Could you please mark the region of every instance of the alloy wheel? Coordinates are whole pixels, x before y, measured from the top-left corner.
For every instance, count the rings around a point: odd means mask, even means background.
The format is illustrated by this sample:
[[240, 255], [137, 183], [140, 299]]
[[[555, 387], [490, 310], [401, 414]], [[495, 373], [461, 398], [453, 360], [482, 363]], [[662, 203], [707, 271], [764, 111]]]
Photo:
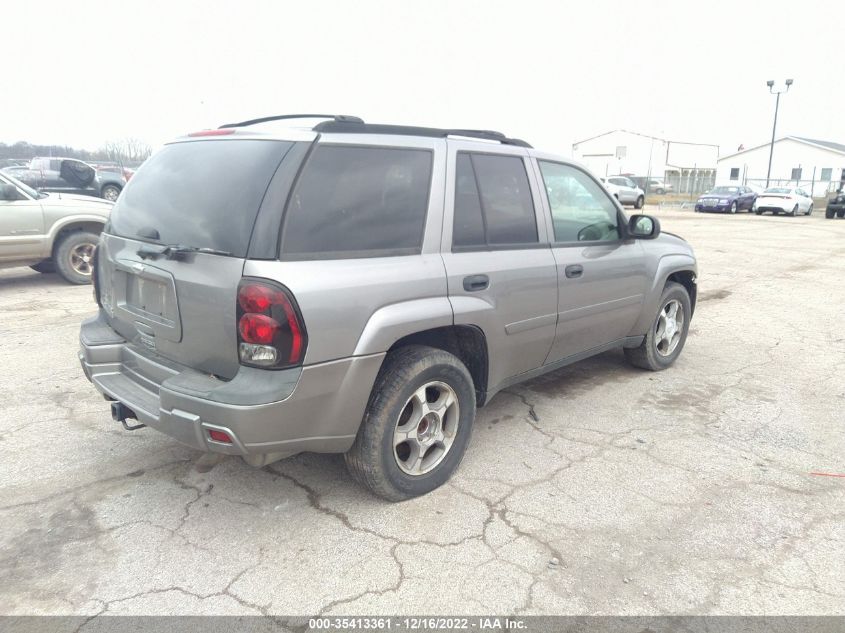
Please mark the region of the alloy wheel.
[[665, 357], [671, 355], [677, 347], [680, 341], [682, 335], [684, 323], [684, 310], [682, 304], [677, 299], [671, 299], [661, 310], [658, 316], [655, 326], [655, 344], [658, 354]]
[[82, 275], [90, 276], [92, 272], [92, 264], [95, 244], [89, 243], [82, 243], [73, 247], [70, 253], [70, 264], [74, 271]]
[[410, 475], [417, 476], [430, 472], [440, 464], [449, 452], [457, 435], [459, 420], [459, 407], [457, 395], [450, 385], [439, 381], [434, 381], [425, 384], [416, 390], [407, 401], [400, 414], [393, 435], [393, 450], [396, 463], [403, 472]]

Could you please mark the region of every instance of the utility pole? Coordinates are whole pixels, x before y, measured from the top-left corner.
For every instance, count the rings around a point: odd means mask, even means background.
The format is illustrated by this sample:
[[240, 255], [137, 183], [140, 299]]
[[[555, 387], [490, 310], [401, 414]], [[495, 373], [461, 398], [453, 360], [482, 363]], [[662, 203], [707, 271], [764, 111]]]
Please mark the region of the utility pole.
[[790, 87], [793, 83], [793, 79], [786, 79], [785, 84], [785, 89], [781, 90], [773, 90], [775, 82], [772, 80], [766, 81], [771, 94], [776, 94], [776, 104], [770, 149], [770, 154], [769, 158], [766, 182], [766, 188], [769, 187], [774, 146], [779, 105], [779, 99], [781, 94], [788, 91]]

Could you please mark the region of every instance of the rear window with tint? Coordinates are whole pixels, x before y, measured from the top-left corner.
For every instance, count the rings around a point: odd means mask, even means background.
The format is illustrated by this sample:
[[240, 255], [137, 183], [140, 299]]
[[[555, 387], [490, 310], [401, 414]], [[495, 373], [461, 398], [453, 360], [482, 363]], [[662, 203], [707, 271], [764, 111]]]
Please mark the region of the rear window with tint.
[[283, 229], [281, 255], [283, 259], [334, 258], [398, 255], [420, 253], [422, 242], [432, 173], [432, 151], [423, 149], [391, 148], [337, 145], [321, 145], [316, 148], [306, 164], [289, 201]]
[[[252, 230], [263, 196], [276, 169], [293, 143], [284, 141], [246, 140], [218, 140], [174, 143], [165, 147], [148, 159], [128, 183], [110, 214], [110, 231], [120, 236], [165, 244], [177, 244], [224, 251], [238, 257], [246, 256]], [[153, 230], [159, 234], [158, 240], [141, 236], [139, 232], [149, 236]]]

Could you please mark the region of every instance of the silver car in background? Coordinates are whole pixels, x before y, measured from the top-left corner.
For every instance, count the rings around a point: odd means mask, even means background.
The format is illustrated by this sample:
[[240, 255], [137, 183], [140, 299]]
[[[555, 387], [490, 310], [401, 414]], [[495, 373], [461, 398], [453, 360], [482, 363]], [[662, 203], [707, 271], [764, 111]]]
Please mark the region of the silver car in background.
[[625, 176], [609, 176], [601, 179], [608, 191], [623, 205], [629, 205], [633, 206], [637, 209], [641, 209], [645, 203], [645, 192], [640, 188], [629, 178]]

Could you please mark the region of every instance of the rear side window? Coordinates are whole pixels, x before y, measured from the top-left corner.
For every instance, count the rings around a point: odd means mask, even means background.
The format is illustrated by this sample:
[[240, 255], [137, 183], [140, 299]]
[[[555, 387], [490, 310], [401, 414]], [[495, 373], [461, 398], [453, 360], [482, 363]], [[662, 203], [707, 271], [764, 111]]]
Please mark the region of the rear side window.
[[180, 142], [168, 145], [147, 160], [129, 182], [111, 211], [109, 231], [120, 236], [165, 244], [175, 244], [220, 250], [238, 257], [246, 255], [253, 226], [264, 194], [275, 171], [293, 143], [284, 141], [244, 140]]
[[524, 163], [521, 157], [465, 153], [461, 152], [457, 156], [453, 242], [454, 247], [504, 246], [537, 243], [538, 237], [534, 207]]
[[432, 151], [423, 149], [392, 148], [336, 145], [319, 145], [306, 164], [289, 201], [283, 228], [281, 255], [283, 259], [335, 258], [413, 254], [421, 251], [432, 172]]

